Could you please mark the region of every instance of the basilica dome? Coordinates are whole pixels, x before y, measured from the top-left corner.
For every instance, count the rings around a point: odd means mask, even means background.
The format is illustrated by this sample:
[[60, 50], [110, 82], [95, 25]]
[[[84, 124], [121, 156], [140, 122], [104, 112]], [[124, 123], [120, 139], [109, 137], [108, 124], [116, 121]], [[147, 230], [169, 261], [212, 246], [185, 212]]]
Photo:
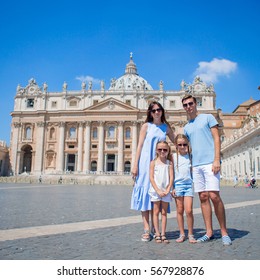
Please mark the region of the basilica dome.
[[131, 53], [129, 63], [126, 65], [125, 74], [119, 78], [117, 79], [113, 78], [111, 81], [109, 90], [122, 90], [126, 91], [141, 90], [153, 90], [153, 89], [149, 83], [143, 78], [137, 74], [137, 69], [136, 65], [133, 61], [133, 58]]

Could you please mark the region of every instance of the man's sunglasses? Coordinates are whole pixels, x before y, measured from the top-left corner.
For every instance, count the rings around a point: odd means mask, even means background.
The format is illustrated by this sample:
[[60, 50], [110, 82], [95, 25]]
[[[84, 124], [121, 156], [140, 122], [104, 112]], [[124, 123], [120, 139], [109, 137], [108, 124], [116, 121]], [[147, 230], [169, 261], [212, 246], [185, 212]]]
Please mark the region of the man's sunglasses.
[[189, 105], [189, 106], [193, 106], [194, 104], [194, 102], [189, 102], [184, 104], [183, 105], [184, 109], [185, 108]]
[[159, 149], [156, 149], [160, 152], [164, 151], [162, 152], [168, 152], [168, 149], [157, 148]]
[[158, 109], [152, 109], [151, 111], [152, 113], [161, 112], [163, 110], [160, 108], [156, 108]]

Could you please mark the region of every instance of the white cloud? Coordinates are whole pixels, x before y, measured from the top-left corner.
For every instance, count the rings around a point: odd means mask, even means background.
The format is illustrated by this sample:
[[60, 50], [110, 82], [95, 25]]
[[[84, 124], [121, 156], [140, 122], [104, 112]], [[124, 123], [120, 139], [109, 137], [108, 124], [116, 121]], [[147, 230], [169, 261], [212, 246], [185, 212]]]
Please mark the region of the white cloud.
[[78, 76], [77, 75], [76, 80], [80, 80], [79, 81], [88, 83], [88, 82], [92, 81], [93, 84], [100, 84], [101, 80], [95, 78], [87, 75], [88, 76], [86, 76], [80, 75], [82, 76]]
[[229, 77], [230, 74], [236, 71], [237, 67], [237, 63], [226, 59], [221, 59], [213, 58], [212, 61], [208, 62], [203, 61], [199, 62], [199, 66], [196, 70], [194, 74], [195, 76], [199, 76], [202, 80], [203, 81], [207, 83], [215, 83], [219, 80], [217, 79], [222, 76]]

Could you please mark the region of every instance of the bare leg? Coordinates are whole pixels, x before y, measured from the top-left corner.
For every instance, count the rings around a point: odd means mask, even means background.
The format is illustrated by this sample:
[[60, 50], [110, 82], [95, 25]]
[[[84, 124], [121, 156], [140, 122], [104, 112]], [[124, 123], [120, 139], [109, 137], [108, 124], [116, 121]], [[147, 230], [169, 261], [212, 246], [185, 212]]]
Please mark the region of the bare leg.
[[167, 218], [167, 211], [169, 203], [167, 202], [162, 201], [161, 203], [162, 207], [162, 214], [161, 212], [162, 218], [161, 217], [162, 222], [161, 231], [162, 236], [166, 234]]
[[159, 202], [152, 202], [154, 203], [153, 214], [153, 223], [155, 231], [155, 235], [158, 236], [160, 236], [159, 223], [159, 217], [160, 209], [161, 201], [157, 201]]
[[194, 218], [193, 213], [193, 197], [189, 196], [185, 196], [187, 197], [184, 197], [184, 206], [187, 219], [188, 233], [188, 235], [193, 235]]
[[167, 212], [169, 204], [170, 203], [162, 201], [161, 203], [162, 207], [162, 214], [161, 212], [162, 218], [161, 217], [162, 221], [162, 228], [161, 239], [163, 243], [167, 243], [168, 245], [169, 241], [166, 237], [166, 233], [167, 219]]
[[183, 218], [184, 210], [184, 197], [176, 197], [175, 199], [176, 205], [177, 217], [177, 221], [180, 233], [180, 235], [184, 235], [185, 234], [184, 229], [184, 216]]
[[202, 192], [200, 192], [199, 195], [201, 206], [201, 208], [205, 225], [206, 229], [206, 233], [208, 237], [211, 237], [213, 234], [212, 217], [212, 211], [211, 204], [209, 198], [209, 193], [206, 191]]
[[149, 211], [144, 211], [140, 212], [142, 213], [142, 218], [144, 227], [144, 231], [150, 230], [149, 225]]
[[224, 205], [218, 191], [211, 191], [210, 190], [209, 195], [214, 207], [215, 213], [219, 223], [222, 236], [228, 235], [226, 225], [226, 221], [225, 210]]

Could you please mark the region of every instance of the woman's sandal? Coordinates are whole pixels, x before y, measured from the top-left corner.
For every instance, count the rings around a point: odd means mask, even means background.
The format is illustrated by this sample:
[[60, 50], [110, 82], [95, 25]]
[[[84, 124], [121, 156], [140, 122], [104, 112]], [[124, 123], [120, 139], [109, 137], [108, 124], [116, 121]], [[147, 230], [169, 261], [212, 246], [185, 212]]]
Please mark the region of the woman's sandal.
[[156, 243], [161, 243], [162, 241], [161, 236], [159, 236], [155, 235], [154, 239]]
[[194, 235], [188, 235], [189, 243], [193, 243], [191, 244], [197, 243], [197, 241], [194, 237]]
[[162, 234], [161, 239], [162, 242], [167, 244], [171, 242], [165, 237], [167, 236], [163, 235]]
[[186, 239], [184, 234], [180, 234], [180, 236], [175, 240], [177, 243], [181, 243], [185, 241], [185, 239]]
[[144, 234], [143, 232], [141, 240], [145, 242], [147, 242], [151, 240], [150, 234], [149, 230], [144, 230]]

